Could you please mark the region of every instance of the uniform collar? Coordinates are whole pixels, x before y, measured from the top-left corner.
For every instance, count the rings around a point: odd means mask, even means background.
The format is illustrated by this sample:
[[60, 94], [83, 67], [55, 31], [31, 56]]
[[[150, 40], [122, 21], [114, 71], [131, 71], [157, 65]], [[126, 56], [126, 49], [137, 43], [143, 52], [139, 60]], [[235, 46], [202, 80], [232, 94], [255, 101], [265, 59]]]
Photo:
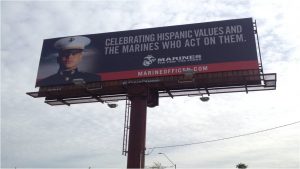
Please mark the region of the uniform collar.
[[64, 76], [71, 76], [78, 72], [78, 71], [77, 67], [76, 69], [70, 70], [61, 70], [61, 68], [58, 72], [59, 75]]

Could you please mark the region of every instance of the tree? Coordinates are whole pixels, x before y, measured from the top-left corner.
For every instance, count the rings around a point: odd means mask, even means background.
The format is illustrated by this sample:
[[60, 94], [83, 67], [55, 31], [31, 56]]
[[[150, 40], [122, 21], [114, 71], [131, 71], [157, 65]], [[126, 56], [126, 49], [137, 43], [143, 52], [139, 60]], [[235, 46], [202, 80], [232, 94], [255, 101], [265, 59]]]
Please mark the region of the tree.
[[241, 169], [246, 169], [248, 166], [247, 165], [243, 163], [240, 163], [236, 165], [236, 168]]

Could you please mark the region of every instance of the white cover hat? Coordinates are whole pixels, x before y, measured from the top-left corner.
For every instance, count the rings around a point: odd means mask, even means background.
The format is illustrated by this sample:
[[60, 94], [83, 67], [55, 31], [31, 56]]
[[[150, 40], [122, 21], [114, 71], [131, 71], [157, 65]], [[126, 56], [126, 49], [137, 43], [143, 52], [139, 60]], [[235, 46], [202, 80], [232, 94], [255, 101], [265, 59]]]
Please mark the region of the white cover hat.
[[68, 37], [60, 39], [59, 40], [55, 42], [54, 47], [60, 50], [77, 49], [84, 49], [85, 47], [86, 46], [90, 44], [91, 40], [89, 38], [82, 36], [74, 36], [72, 37]]

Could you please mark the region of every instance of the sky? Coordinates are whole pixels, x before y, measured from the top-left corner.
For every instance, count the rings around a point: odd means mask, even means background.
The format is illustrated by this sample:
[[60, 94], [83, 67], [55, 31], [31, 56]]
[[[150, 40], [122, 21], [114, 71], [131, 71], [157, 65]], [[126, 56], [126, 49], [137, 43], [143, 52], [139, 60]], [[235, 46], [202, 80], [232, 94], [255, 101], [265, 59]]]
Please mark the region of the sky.
[[240, 162], [247, 164], [249, 168], [258, 169], [289, 168], [293, 169], [300, 168], [300, 123], [261, 133], [215, 142], [193, 145], [149, 150], [154, 147], [185, 144], [218, 139], [249, 133], [300, 121], [299, 108], [300, 79], [298, 74], [300, 70], [300, 49], [299, 12], [300, 4], [299, 0], [168, 0], [138, 0], [101, 0], [97, 1], [1, 1], [1, 168], [89, 168], [126, 168], [127, 157], [122, 155], [122, 144], [125, 102], [120, 100], [116, 109], [111, 109], [105, 104], [95, 103], [66, 106], [50, 106], [41, 98], [35, 99], [25, 94], [37, 90], [35, 83], [42, 45], [44, 39], [76, 35], [92, 34], [146, 28], [159, 27], [213, 21], [253, 17], [257, 22], [264, 73], [277, 73], [277, 89], [268, 91], [211, 95], [209, 102], [201, 102], [198, 97], [188, 97], [162, 98], [158, 107], [148, 108], [147, 117], [146, 166], [151, 166], [155, 162], [159, 162], [165, 166], [173, 165], [159, 152], [164, 153], [176, 164], [177, 168], [233, 168]]

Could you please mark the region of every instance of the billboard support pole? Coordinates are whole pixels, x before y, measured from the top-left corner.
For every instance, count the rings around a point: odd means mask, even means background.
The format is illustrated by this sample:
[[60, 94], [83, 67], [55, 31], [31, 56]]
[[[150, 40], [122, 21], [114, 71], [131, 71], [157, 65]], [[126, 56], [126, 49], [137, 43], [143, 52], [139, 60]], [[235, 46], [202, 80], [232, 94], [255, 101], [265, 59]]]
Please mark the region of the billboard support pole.
[[131, 88], [130, 88], [128, 92], [129, 98], [131, 102], [130, 122], [129, 139], [128, 149], [127, 168], [144, 168], [145, 162], [145, 152], [146, 130], [147, 107], [148, 88], [143, 86], [135, 86]]

